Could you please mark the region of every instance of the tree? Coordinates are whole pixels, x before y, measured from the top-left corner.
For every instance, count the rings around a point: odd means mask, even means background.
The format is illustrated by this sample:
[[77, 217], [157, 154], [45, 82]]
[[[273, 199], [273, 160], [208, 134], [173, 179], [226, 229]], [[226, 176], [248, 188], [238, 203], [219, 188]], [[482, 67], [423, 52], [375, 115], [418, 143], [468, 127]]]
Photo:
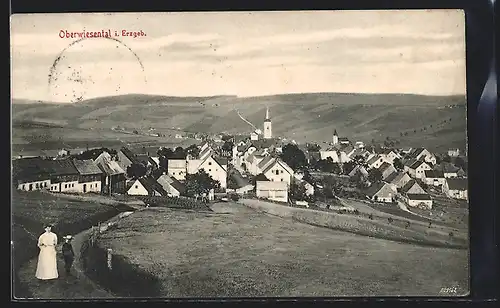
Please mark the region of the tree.
[[185, 159], [187, 155], [187, 154], [183, 148], [179, 146], [180, 147], [177, 147], [173, 153], [173, 159]]
[[393, 165], [395, 168], [396, 169], [400, 171], [404, 169], [404, 165], [403, 164], [399, 158], [396, 158], [395, 160], [394, 158]]
[[282, 153], [280, 157], [284, 162], [294, 170], [303, 169], [307, 164], [307, 160], [305, 155], [303, 151], [299, 149], [297, 145], [293, 144], [288, 144], [283, 147]]
[[316, 152], [320, 151], [321, 147], [320, 145], [316, 144], [309, 144], [309, 143], [306, 145], [307, 151], [312, 152]]
[[232, 142], [228, 140], [227, 142], [226, 140], [222, 147], [222, 150], [225, 151], [232, 151], [233, 147], [233, 142]]
[[445, 162], [450, 163], [451, 163], [451, 157], [449, 155], [445, 155], [442, 160]]
[[290, 198], [294, 200], [298, 200], [300, 201], [305, 200], [307, 196], [306, 191], [307, 191], [303, 183], [295, 181], [293, 181], [290, 185]]
[[363, 156], [358, 154], [359, 155], [354, 156], [353, 161], [356, 165], [363, 165], [365, 162], [365, 160]]
[[146, 175], [147, 171], [147, 167], [142, 164], [138, 163], [134, 163], [128, 167], [127, 168], [126, 173], [127, 171], [127, 177], [137, 179], [142, 177]]
[[372, 183], [377, 183], [382, 181], [383, 175], [381, 171], [378, 169], [374, 168], [370, 170], [368, 176], [368, 180]]
[[232, 189], [237, 189], [239, 188], [234, 176], [228, 176], [227, 183], [227, 188]]
[[216, 189], [220, 188], [220, 182], [214, 179], [202, 169], [195, 174], [187, 174], [185, 180], [186, 195], [192, 197], [196, 197], [202, 194], [206, 194], [212, 189], [216, 190]]
[[200, 149], [195, 145], [194, 144], [186, 148], [186, 153], [192, 157], [198, 157], [200, 153]]
[[441, 164], [442, 160], [442, 158], [438, 155], [435, 156], [436, 160], [436, 164], [439, 165]]
[[463, 171], [467, 171], [467, 164], [464, 159], [463, 159], [460, 157], [456, 157], [454, 161], [454, 165], [462, 169]]
[[174, 156], [174, 151], [173, 153], [172, 149], [165, 147], [161, 147], [157, 152], [158, 155], [161, 156], [165, 157], [167, 159], [172, 159]]
[[348, 173], [352, 171], [355, 166], [355, 163], [353, 161], [349, 161], [349, 162], [344, 163], [343, 167], [344, 173]]

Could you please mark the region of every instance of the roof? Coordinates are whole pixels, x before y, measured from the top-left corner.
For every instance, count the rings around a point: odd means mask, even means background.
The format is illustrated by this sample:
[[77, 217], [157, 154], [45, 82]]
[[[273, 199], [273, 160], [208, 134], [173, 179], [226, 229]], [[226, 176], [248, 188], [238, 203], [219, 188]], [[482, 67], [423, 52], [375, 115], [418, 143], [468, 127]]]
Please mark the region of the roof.
[[268, 165], [272, 163], [275, 158], [271, 157], [272, 156], [268, 156], [263, 159], [263, 160], [258, 163], [258, 167], [261, 171], [262, 170], [265, 168], [267, 168]]
[[370, 160], [369, 159], [367, 163], [370, 165], [374, 163], [379, 159], [380, 159], [380, 156], [378, 155], [373, 156]]
[[309, 152], [309, 158], [312, 159], [316, 160], [320, 160], [321, 157], [320, 152]]
[[415, 157], [417, 157], [419, 155], [424, 151], [425, 151], [425, 148], [417, 148], [413, 150], [410, 154], [410, 156]]
[[73, 162], [75, 167], [81, 176], [82, 175], [91, 175], [100, 174], [104, 173], [102, 171], [93, 160], [74, 160]]
[[218, 157], [214, 157], [214, 160], [225, 169], [224, 167], [227, 166], [228, 162], [228, 159], [226, 158]]
[[12, 173], [14, 179], [25, 180], [36, 180], [44, 178], [49, 179], [51, 172], [50, 162], [48, 160], [38, 157], [34, 157], [32, 158], [26, 158], [14, 160], [12, 163]]
[[414, 159], [406, 159], [403, 164], [404, 164], [404, 166], [410, 167], [417, 162], [419, 162], [419, 160], [412, 158]]
[[255, 181], [269, 181], [269, 179], [263, 174], [262, 173], [258, 174], [255, 178]]
[[125, 147], [122, 147], [120, 150], [131, 162], [136, 163], [138, 162], [135, 154], [129, 149]]
[[293, 169], [290, 168], [285, 162], [280, 159], [275, 159], [274, 162], [273, 162], [266, 167], [262, 172], [265, 173], [272, 168], [277, 164], [281, 165], [284, 169], [286, 169], [289, 174], [291, 175], [294, 173]]
[[342, 149], [342, 151], [346, 153], [347, 154], [351, 153], [354, 149], [355, 151], [355, 148], [353, 146], [349, 145], [348, 146]]
[[405, 193], [411, 189], [415, 184], [418, 185], [418, 183], [414, 180], [412, 179], [401, 188], [401, 192], [404, 193]]
[[375, 183], [370, 186], [370, 187], [366, 189], [365, 194], [371, 197], [372, 197], [378, 193], [385, 185], [387, 185], [386, 183], [380, 182], [379, 183]]
[[104, 152], [96, 158], [95, 163], [106, 175], [111, 176], [119, 174], [125, 174], [125, 172], [119, 165], [116, 161], [111, 160], [111, 156], [108, 152]]
[[434, 170], [425, 170], [424, 173], [426, 178], [444, 178], [444, 173], [442, 171]]
[[418, 160], [414, 162], [410, 167], [412, 169], [416, 169], [422, 165], [422, 164], [426, 164], [424, 163], [426, 162]]
[[258, 149], [268, 148], [277, 143], [276, 139], [270, 138], [272, 139], [267, 139], [253, 140], [252, 139], [251, 144]]
[[79, 174], [79, 173], [74, 164], [72, 160], [67, 159], [65, 160], [53, 160], [49, 161], [52, 168], [51, 173], [51, 175], [55, 176], [62, 175], [75, 175]]
[[168, 194], [159, 183], [154, 180], [153, 178], [149, 177], [144, 177], [137, 180], [142, 184], [142, 185], [148, 192], [149, 194], [153, 195], [155, 191], [159, 193], [163, 196], [165, 196]]
[[466, 191], [468, 187], [468, 180], [466, 179], [447, 179], [448, 188], [451, 190], [455, 190]]
[[256, 181], [256, 188], [257, 190], [261, 189], [278, 190], [282, 191], [283, 190], [288, 190], [288, 187], [287, 182], [269, 181]]
[[382, 172], [383, 172], [389, 168], [394, 166], [392, 166], [392, 165], [387, 162], [383, 162], [379, 168], [378, 169]]
[[156, 180], [160, 185], [167, 184], [174, 188], [176, 190], [181, 194], [183, 194], [185, 191], [185, 187], [183, 184], [173, 177], [171, 177], [165, 174], [164, 174], [159, 177]]
[[398, 182], [404, 175], [404, 173], [400, 172], [394, 172], [390, 174], [385, 180], [387, 183], [391, 183]]
[[408, 199], [413, 200], [432, 200], [432, 198], [427, 194], [407, 194]]
[[456, 166], [451, 163], [443, 163], [440, 169], [445, 173], [454, 173], [459, 171], [460, 169], [460, 168]]

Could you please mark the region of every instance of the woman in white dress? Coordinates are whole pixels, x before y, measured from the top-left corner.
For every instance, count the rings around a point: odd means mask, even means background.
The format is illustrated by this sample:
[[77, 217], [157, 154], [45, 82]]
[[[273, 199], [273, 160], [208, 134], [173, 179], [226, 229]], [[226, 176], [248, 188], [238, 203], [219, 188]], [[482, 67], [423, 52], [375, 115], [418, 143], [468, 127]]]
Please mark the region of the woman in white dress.
[[57, 237], [55, 233], [51, 232], [51, 226], [45, 226], [45, 232], [39, 238], [38, 242], [38, 246], [40, 249], [36, 273], [36, 278], [43, 280], [47, 280], [59, 278], [58, 277], [56, 249], [57, 241]]

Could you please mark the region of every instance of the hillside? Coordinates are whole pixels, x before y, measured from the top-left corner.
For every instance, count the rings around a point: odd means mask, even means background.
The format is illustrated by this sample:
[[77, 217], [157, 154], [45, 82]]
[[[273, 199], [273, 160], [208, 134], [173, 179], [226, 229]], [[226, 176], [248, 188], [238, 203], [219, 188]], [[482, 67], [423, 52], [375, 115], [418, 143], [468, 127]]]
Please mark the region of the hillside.
[[[305, 93], [255, 97], [220, 96], [210, 97], [172, 97], [135, 94], [97, 98], [73, 104], [58, 104], [38, 102], [29, 103], [24, 100], [21, 104], [15, 99], [12, 106], [13, 120], [16, 122], [14, 144], [27, 143], [22, 141], [24, 132], [30, 129], [18, 123], [28, 122], [45, 123], [70, 129], [84, 131], [86, 136], [93, 141], [104, 138], [114, 138], [108, 134], [112, 127], [120, 126], [132, 130], [147, 130], [152, 127], [159, 132], [166, 132], [175, 129], [191, 132], [216, 132], [249, 133], [253, 128], [241, 119], [237, 112], [257, 127], [261, 127], [265, 116], [265, 109], [269, 106], [273, 124], [273, 134], [294, 139], [300, 142], [308, 141], [325, 142], [330, 140], [334, 129], [341, 135], [353, 139], [369, 142], [373, 139], [381, 141], [388, 137], [400, 139], [401, 145], [416, 146], [421, 145], [436, 149], [445, 149], [449, 147], [465, 148], [466, 136], [466, 108], [465, 97], [460, 96], [440, 97], [399, 94]], [[69, 129], [66, 134], [57, 133], [57, 139], [72, 138]], [[48, 139], [53, 135], [54, 128], [45, 128], [50, 131]]]

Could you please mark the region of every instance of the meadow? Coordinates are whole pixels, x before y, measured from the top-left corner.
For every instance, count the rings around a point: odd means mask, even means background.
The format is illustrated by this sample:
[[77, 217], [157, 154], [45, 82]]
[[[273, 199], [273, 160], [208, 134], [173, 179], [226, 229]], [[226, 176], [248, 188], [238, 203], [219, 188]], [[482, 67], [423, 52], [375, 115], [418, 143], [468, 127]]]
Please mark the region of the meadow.
[[464, 250], [426, 247], [389, 241], [317, 227], [292, 220], [268, 215], [235, 203], [214, 204], [214, 213], [157, 208], [150, 208], [133, 214], [120, 221], [99, 240], [99, 246], [104, 249], [111, 247], [119, 260], [125, 260], [139, 271], [150, 276], [158, 297], [236, 297], [357, 296], [437, 296], [443, 286], [457, 286], [459, 296], [468, 294], [468, 251]]

